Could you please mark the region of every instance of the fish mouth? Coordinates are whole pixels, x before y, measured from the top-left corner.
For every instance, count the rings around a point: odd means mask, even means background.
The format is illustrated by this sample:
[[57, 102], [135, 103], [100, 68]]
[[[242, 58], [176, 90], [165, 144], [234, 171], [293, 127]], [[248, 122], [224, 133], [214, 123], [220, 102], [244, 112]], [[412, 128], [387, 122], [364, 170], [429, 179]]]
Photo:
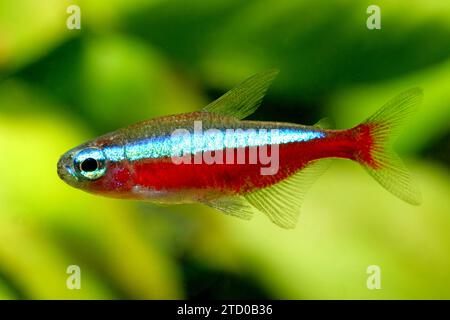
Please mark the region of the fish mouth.
[[60, 179], [64, 181], [69, 184], [71, 184], [76, 181], [78, 180], [71, 165], [67, 162], [70, 162], [66, 155], [62, 155], [57, 164], [57, 173]]
[[57, 173], [60, 179], [65, 180], [65, 174], [66, 174], [65, 170], [65, 166], [63, 162], [63, 157], [62, 157], [58, 160], [57, 167]]

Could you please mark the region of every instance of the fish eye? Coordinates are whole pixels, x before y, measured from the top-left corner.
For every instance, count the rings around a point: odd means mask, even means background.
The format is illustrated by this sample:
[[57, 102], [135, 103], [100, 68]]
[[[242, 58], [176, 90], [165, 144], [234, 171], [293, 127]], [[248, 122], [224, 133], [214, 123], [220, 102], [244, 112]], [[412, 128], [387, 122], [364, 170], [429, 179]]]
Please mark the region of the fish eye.
[[74, 167], [75, 171], [79, 177], [90, 180], [94, 180], [98, 179], [104, 175], [106, 171], [105, 158], [104, 154], [100, 149], [94, 148], [88, 148], [80, 151], [74, 158]]
[[80, 167], [81, 171], [88, 172], [92, 172], [98, 169], [98, 161], [93, 158], [87, 158], [81, 162]]

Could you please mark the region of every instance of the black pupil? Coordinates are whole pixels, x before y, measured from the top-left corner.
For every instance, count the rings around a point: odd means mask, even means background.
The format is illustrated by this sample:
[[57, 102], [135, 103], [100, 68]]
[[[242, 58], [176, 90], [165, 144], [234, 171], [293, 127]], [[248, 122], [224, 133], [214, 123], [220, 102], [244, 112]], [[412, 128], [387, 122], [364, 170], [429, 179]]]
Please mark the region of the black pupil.
[[85, 172], [90, 172], [94, 171], [98, 168], [98, 164], [96, 160], [92, 158], [86, 158], [81, 164], [81, 170]]

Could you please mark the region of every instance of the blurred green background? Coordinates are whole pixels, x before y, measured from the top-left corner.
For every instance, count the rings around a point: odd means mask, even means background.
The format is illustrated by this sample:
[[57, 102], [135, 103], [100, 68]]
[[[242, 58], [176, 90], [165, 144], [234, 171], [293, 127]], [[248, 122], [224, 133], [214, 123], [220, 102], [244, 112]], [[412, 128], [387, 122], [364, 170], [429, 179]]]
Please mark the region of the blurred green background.
[[[1, 299], [115, 299], [216, 298], [361, 299], [450, 298], [450, 2], [439, 0], [357, 1], [243, 0], [122, 0], [48, 1], [17, 0], [0, 2], [0, 292]], [[250, 118], [312, 124], [325, 115], [334, 119], [339, 129], [353, 126], [377, 110], [386, 100], [411, 87], [422, 86], [426, 97], [419, 113], [405, 129], [396, 146], [421, 187], [424, 201], [420, 207], [413, 207], [398, 200], [383, 189], [356, 164], [338, 159], [309, 191], [296, 230], [281, 230], [260, 215], [249, 222], [226, 216], [200, 205], [162, 207], [147, 203], [107, 199], [86, 194], [61, 182], [56, 173], [56, 162], [62, 153], [90, 138], [143, 119], [197, 110], [248, 76], [274, 66], [281, 70], [260, 109]], [[81, 30], [66, 29], [67, 7], [73, 3], [81, 7]], [[381, 30], [366, 29], [367, 9], [372, 3], [381, 6]], [[66, 289], [67, 266], [78, 265], [81, 269], [81, 290]], [[378, 265], [381, 269], [381, 290], [367, 290], [367, 266]]]

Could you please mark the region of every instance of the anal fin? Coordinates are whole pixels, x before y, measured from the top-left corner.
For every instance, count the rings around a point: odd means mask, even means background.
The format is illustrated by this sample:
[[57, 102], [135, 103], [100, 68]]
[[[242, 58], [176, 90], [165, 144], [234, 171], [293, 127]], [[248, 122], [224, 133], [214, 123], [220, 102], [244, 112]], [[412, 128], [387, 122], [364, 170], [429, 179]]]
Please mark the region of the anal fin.
[[323, 159], [310, 162], [307, 166], [291, 176], [271, 186], [248, 193], [242, 196], [229, 196], [219, 197], [202, 201], [201, 202], [222, 212], [246, 220], [250, 220], [255, 212], [261, 212], [267, 215], [271, 221], [280, 227], [287, 229], [293, 229], [296, 225], [305, 194], [309, 188], [315, 181], [329, 166], [331, 159]]
[[243, 196], [226, 196], [202, 201], [204, 204], [214, 208], [226, 214], [231, 215], [245, 220], [249, 220], [253, 217], [253, 213], [256, 211]]
[[309, 163], [307, 166], [288, 178], [272, 186], [249, 193], [244, 196], [251, 205], [260, 211], [266, 214], [272, 222], [283, 228], [290, 229], [294, 228], [297, 223], [300, 210], [305, 194], [309, 188], [316, 180], [328, 167], [332, 159], [321, 159]]

